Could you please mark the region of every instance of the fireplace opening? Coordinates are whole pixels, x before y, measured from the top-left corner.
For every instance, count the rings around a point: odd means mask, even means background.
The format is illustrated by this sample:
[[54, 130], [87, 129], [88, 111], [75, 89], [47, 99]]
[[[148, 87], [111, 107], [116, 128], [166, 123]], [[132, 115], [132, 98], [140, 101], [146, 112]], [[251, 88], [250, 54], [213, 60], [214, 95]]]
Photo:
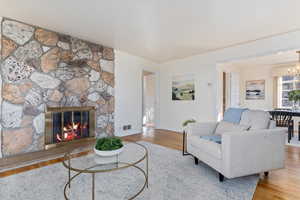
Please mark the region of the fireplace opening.
[[93, 138], [95, 135], [95, 111], [94, 107], [48, 107], [46, 113], [46, 118], [45, 123], [46, 121], [45, 140], [46, 148], [52, 147], [57, 145], [55, 144], [62, 144], [76, 140], [88, 138]]

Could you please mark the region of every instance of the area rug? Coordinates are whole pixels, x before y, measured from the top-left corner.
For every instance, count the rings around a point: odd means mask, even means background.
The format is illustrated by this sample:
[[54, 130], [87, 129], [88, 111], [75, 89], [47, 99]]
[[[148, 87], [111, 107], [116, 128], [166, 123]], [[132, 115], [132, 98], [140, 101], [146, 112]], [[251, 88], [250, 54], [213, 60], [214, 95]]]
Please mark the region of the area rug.
[[[155, 200], [251, 200], [259, 179], [258, 175], [226, 180], [222, 183], [219, 182], [217, 172], [199, 161], [199, 165], [195, 165], [193, 159], [189, 156], [183, 157], [180, 151], [174, 150], [157, 145], [144, 142], [140, 142], [148, 148], [149, 154], [149, 188], [144, 190], [136, 199]], [[0, 178], [0, 200], [62, 200], [64, 199], [63, 190], [67, 180], [67, 171], [60, 163], [3, 178]], [[96, 199], [113, 200], [127, 199], [138, 190], [143, 182], [143, 175], [132, 168], [116, 172], [96, 175]], [[79, 200], [92, 199], [91, 192], [91, 175], [79, 175], [72, 183], [71, 189], [68, 194], [72, 200]]]

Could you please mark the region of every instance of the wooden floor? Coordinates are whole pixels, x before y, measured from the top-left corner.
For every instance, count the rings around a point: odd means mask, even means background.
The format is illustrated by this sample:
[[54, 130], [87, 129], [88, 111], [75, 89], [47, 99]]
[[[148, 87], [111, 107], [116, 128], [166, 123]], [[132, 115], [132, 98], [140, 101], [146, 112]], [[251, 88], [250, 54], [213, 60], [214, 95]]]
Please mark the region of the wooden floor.
[[[266, 178], [262, 175], [254, 195], [254, 200], [300, 200], [300, 148], [287, 146], [286, 149], [286, 164], [285, 169], [278, 170], [270, 172], [269, 177]], [[145, 141], [171, 148], [181, 150], [182, 148], [182, 134], [170, 131], [162, 130], [148, 130], [141, 134], [133, 135], [125, 137], [127, 140], [134, 141]]]
[[[261, 176], [261, 180], [259, 181], [253, 200], [300, 200], [300, 148], [287, 146], [286, 149], [286, 165], [285, 169], [270, 172], [269, 177]], [[180, 150], [182, 149], [182, 134], [170, 131], [162, 130], [155, 130], [151, 129], [149, 130], [145, 130], [144, 133], [124, 137], [125, 140], [132, 141], [145, 141], [156, 144], [164, 146], [170, 148]], [[25, 166], [11, 170], [0, 172], [0, 178], [3, 177], [42, 167], [56, 163], [61, 162], [63, 158], [59, 156], [59, 158], [54, 159], [37, 163], [31, 165]], [[82, 152], [75, 156], [84, 155], [89, 152]]]

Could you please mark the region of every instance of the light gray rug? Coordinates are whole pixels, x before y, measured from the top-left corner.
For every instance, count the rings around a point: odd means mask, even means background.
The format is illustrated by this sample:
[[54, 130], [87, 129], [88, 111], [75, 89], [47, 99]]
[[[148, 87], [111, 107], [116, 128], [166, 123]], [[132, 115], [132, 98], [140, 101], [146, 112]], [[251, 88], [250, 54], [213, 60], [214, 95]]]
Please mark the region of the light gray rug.
[[[145, 142], [140, 142], [148, 148], [149, 152], [149, 171], [150, 175], [149, 180], [149, 189], [147, 189], [136, 199], [155, 200], [251, 200], [253, 196], [259, 177], [257, 175], [234, 179], [220, 183], [216, 172], [204, 164], [200, 162], [199, 165], [195, 165], [193, 160], [190, 156], [182, 157], [181, 152]], [[64, 200], [63, 188], [67, 180], [67, 170], [60, 164], [56, 164], [0, 179], [0, 200]], [[136, 192], [140, 187], [143, 178], [142, 174], [133, 169], [126, 169], [123, 171], [96, 175], [96, 199], [111, 200], [115, 200], [126, 199]], [[91, 175], [80, 175], [72, 184], [70, 196], [72, 200], [80, 200], [91, 199]]]

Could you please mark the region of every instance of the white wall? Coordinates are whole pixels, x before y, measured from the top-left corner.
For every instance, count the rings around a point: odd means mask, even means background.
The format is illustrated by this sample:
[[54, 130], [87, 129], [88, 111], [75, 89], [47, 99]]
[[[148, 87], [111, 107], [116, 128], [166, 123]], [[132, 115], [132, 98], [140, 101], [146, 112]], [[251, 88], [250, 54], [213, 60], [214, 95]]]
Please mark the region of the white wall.
[[[115, 53], [115, 100], [116, 98], [115, 107], [115, 135], [119, 136], [123, 136], [137, 133], [141, 133], [142, 127], [142, 71], [145, 70], [149, 71], [154, 72], [159, 76], [157, 68], [157, 64], [148, 60], [135, 56], [116, 50]], [[127, 131], [122, 130], [123, 125], [132, 125], [132, 129]], [[159, 108], [156, 109], [159, 110]]]
[[[246, 67], [241, 69], [240, 72], [240, 99], [241, 107], [249, 108], [250, 109], [254, 109], [269, 110], [273, 109], [273, 83], [272, 70], [270, 67], [266, 67], [262, 66], [263, 67]], [[265, 99], [263, 100], [246, 100], [246, 81], [250, 81], [251, 80], [265, 80]]]
[[[220, 74], [217, 73], [217, 64], [234, 60], [242, 59], [276, 53], [276, 52], [299, 48], [300, 46], [300, 31], [252, 42], [247, 44], [224, 49], [200, 55], [189, 57], [184, 59], [176, 60], [161, 64], [160, 77], [160, 127], [166, 129], [180, 131], [182, 121], [189, 118], [195, 118], [199, 121], [203, 121], [216, 120], [219, 112], [221, 103], [220, 98], [221, 91], [219, 85], [218, 79]], [[183, 102], [175, 102], [171, 101], [171, 76], [174, 75], [184, 74], [187, 73], [193, 73], [196, 77], [196, 97], [195, 101]], [[212, 82], [212, 86], [207, 85], [208, 82]]]
[[[178, 131], [181, 130], [181, 126], [183, 121], [187, 120], [192, 118], [198, 121], [215, 120], [216, 110], [216, 83], [218, 75], [214, 64], [205, 64], [202, 60], [196, 57], [190, 60], [180, 60], [164, 64], [160, 71], [160, 112], [160, 128]], [[173, 76], [184, 74], [191, 74], [191, 73], [195, 75], [195, 101], [172, 101], [172, 88], [171, 81]], [[209, 87], [209, 82], [211, 84]]]
[[239, 73], [235, 72], [230, 72], [232, 73], [229, 73], [230, 78], [229, 91], [229, 98], [230, 102], [229, 103], [229, 107], [240, 107], [240, 96], [241, 98], [240, 90], [241, 86], [240, 85], [240, 77]]
[[[254, 42], [209, 53], [172, 61], [158, 65], [150, 61], [118, 51], [116, 51], [116, 90], [115, 88], [116, 102], [115, 125], [116, 135], [126, 135], [141, 132], [142, 120], [142, 70], [155, 71], [158, 75], [159, 84], [156, 84], [160, 94], [156, 96], [159, 100], [159, 105], [157, 111], [161, 114], [156, 119], [156, 127], [170, 130], [181, 131], [181, 125], [183, 121], [190, 118], [194, 118], [198, 121], [207, 121], [216, 120], [221, 106], [220, 98], [221, 90], [219, 82], [220, 74], [217, 67], [219, 63], [271, 54], [282, 51], [300, 48], [300, 32], [295, 32]], [[195, 74], [196, 82], [196, 88], [195, 101], [171, 101], [171, 76], [181, 74]], [[133, 130], [124, 133], [121, 129], [121, 125], [132, 124]], [[156, 66], [160, 67], [159, 74]], [[208, 83], [212, 84], [210, 87]]]

